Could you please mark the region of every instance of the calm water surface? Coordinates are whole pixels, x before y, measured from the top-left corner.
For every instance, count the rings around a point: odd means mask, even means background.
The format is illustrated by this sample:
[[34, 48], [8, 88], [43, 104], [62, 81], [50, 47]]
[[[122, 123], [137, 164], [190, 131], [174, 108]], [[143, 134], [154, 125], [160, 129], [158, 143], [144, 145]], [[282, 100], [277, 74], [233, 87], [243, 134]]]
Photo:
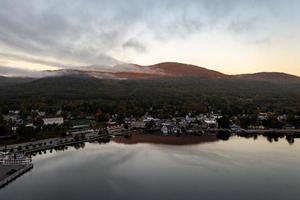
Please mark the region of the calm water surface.
[[0, 199], [19, 200], [39, 200], [70, 199], [74, 200], [91, 199], [131, 199], [135, 200], [160, 199], [172, 200], [183, 199], [240, 199], [259, 199], [272, 199], [299, 200], [300, 196], [300, 139], [296, 140], [292, 146], [284, 139], [271, 143], [264, 137], [259, 137], [255, 140], [236, 137], [232, 137], [227, 141], [212, 141], [191, 145], [168, 145], [144, 143], [128, 144], [113, 142], [105, 144], [94, 144], [86, 143], [84, 148], [76, 149], [71, 147], [63, 151], [55, 151], [33, 157], [34, 169], [24, 175], [6, 187], [0, 190]]

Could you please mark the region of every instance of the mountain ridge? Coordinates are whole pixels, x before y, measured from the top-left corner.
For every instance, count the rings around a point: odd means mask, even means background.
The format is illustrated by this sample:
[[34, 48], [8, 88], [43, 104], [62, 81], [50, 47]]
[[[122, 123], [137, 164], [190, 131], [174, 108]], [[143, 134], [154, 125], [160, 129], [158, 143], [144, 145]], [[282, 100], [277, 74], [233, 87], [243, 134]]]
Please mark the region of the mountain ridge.
[[[263, 72], [248, 74], [230, 75], [226, 74], [216, 71], [194, 65], [174, 62], [163, 62], [157, 64], [145, 66], [145, 65], [130, 64], [126, 64], [118, 65], [111, 67], [107, 66], [105, 67], [94, 65], [83, 67], [71, 68], [69, 69], [49, 70], [46, 71], [49, 76], [80, 76], [91, 77], [101, 79], [133, 80], [150, 79], [173, 78], [190, 78], [213, 79], [237, 79], [243, 81], [254, 81], [267, 82], [279, 84], [300, 84], [300, 77], [298, 76], [285, 73], [277, 72]], [[0, 77], [0, 83], [6, 83], [8, 78], [12, 80], [7, 82], [11, 82], [18, 79], [17, 77]]]

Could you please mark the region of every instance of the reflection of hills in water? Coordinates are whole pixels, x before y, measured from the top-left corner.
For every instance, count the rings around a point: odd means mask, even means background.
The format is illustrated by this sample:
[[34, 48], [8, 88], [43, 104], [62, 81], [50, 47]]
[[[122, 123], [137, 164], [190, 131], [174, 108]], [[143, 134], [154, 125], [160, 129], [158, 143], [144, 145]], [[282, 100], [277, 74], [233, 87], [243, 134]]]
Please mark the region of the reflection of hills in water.
[[173, 136], [163, 136], [159, 135], [143, 134], [133, 133], [130, 138], [120, 137], [122, 136], [114, 138], [115, 143], [121, 143], [131, 145], [131, 144], [146, 143], [154, 144], [173, 145], [189, 145], [205, 143], [214, 142], [218, 141], [218, 139], [215, 135], [209, 136], [210, 135], [198, 137], [200, 136], [183, 136], [179, 137]]

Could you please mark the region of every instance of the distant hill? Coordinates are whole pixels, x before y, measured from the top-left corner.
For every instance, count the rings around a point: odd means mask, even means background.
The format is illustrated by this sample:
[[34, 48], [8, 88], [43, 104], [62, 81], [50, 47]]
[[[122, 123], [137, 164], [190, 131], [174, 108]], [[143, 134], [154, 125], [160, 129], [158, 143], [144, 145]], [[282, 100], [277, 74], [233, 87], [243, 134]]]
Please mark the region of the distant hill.
[[34, 78], [22, 77], [10, 77], [0, 76], [0, 87], [4, 87], [12, 85], [21, 84], [30, 82], [35, 79]]
[[263, 73], [246, 74], [238, 75], [235, 77], [244, 80], [261, 81], [274, 83], [279, 84], [300, 84], [300, 77], [284, 73], [266, 72], [261, 72]]
[[62, 70], [52, 71], [54, 75], [77, 75], [90, 76], [95, 78], [104, 79], [118, 79], [125, 80], [127, 79], [132, 80], [149, 79], [172, 78], [188, 78], [195, 77], [193, 78], [212, 79], [237, 79], [242, 80], [261, 81], [280, 84], [300, 84], [300, 77], [283, 73], [269, 72], [265, 72], [252, 74], [230, 75], [224, 74], [216, 71], [193, 65], [179, 63], [173, 62], [163, 62], [165, 63], [154, 64], [156, 65], [145, 66], [130, 64], [117, 65], [112, 67], [104, 66], [91, 66], [73, 69], [66, 69]]
[[[114, 66], [101, 66], [93, 65], [84, 67], [80, 67], [50, 71], [46, 71], [46, 77], [68, 76], [89, 77], [100, 79], [123, 80], [145, 80], [149, 79], [180, 78], [196, 78], [213, 80], [216, 79], [236, 79], [240, 81], [251, 81], [266, 82], [276, 84], [300, 84], [300, 77], [284, 73], [266, 72], [252, 74], [230, 75], [224, 74], [216, 71], [193, 65], [171, 62], [165, 62], [153, 65], [144, 66], [133, 64], [122, 64]], [[31, 78], [5, 77], [0, 77], [0, 87], [3, 86], [29, 82], [36, 79]]]
[[53, 73], [64, 75], [79, 75], [79, 74], [92, 76], [92, 77], [104, 79], [154, 79], [166, 77], [172, 78], [179, 77], [196, 77], [210, 79], [222, 78], [231, 77], [219, 72], [200, 67], [193, 65], [171, 62], [166, 62], [148, 66], [144, 66], [132, 64], [117, 65], [112, 67], [102, 66], [91, 66], [73, 69], [69, 69], [59, 70], [53, 71]]
[[150, 66], [150, 68], [157, 69], [155, 70], [159, 70], [162, 72], [163, 76], [174, 77], [196, 77], [212, 79], [219, 78], [224, 78], [229, 77], [229, 76], [216, 71], [211, 70], [193, 65], [171, 62], [164, 62], [166, 63], [162, 63]]

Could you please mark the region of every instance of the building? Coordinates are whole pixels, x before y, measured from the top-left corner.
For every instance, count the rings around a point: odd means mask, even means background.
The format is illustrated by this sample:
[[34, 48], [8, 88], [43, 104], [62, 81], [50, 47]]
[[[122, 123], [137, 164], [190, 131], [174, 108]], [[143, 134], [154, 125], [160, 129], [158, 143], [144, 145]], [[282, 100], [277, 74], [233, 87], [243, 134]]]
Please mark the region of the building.
[[268, 113], [259, 113], [257, 117], [258, 120], [260, 121], [264, 121], [268, 119]]
[[108, 122], [106, 128], [107, 132], [111, 135], [116, 135], [114, 136], [121, 135], [125, 132], [124, 124], [123, 126], [123, 124], [119, 124], [115, 122]]
[[44, 125], [60, 125], [64, 124], [64, 118], [62, 117], [53, 117], [51, 118], [43, 118]]
[[169, 131], [168, 127], [166, 126], [168, 125], [163, 125], [161, 129], [161, 131], [164, 135], [168, 135]]
[[207, 129], [214, 129], [218, 128], [218, 124], [216, 120], [212, 119], [206, 119], [205, 121], [204, 119], [204, 124], [206, 128], [207, 126]]
[[130, 127], [134, 129], [141, 129], [145, 128], [146, 123], [142, 121], [133, 121], [135, 122], [131, 122]]

